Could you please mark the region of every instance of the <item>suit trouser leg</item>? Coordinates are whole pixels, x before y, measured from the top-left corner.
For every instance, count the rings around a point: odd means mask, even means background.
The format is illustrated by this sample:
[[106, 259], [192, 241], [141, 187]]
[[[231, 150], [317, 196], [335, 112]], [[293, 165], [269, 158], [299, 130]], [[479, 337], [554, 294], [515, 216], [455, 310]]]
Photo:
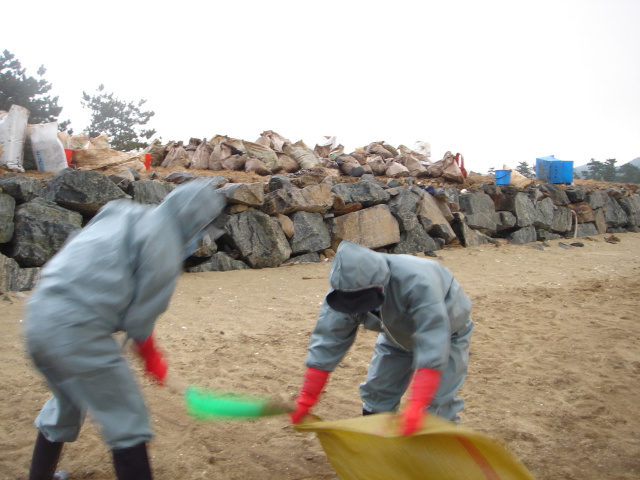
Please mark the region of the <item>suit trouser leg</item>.
[[397, 410], [401, 398], [408, 386], [412, 373], [413, 354], [397, 346], [382, 333], [378, 337], [374, 349], [374, 353], [369, 368], [366, 381], [360, 385], [360, 393], [364, 404], [363, 409], [370, 413], [388, 412]]
[[473, 324], [469, 318], [469, 322], [466, 327], [455, 333], [451, 337], [450, 351], [447, 365], [442, 373], [441, 382], [434, 399], [429, 407], [429, 412], [434, 413], [444, 418], [458, 423], [460, 421], [458, 414], [464, 407], [464, 401], [457, 394], [466, 379], [469, 357], [469, 350], [470, 340], [473, 329]]
[[[361, 384], [360, 391], [363, 402], [363, 410], [367, 413], [374, 413], [394, 411], [398, 408], [399, 403], [409, 384], [413, 371], [413, 354], [397, 346], [382, 333], [378, 337], [369, 369], [366, 382]], [[473, 330], [473, 324], [470, 318], [467, 325], [451, 336], [450, 352], [447, 364], [442, 373], [441, 382], [434, 399], [429, 407], [429, 411], [452, 421], [459, 421], [458, 413], [464, 408], [464, 401], [456, 395], [466, 378], [468, 366], [470, 341]]]

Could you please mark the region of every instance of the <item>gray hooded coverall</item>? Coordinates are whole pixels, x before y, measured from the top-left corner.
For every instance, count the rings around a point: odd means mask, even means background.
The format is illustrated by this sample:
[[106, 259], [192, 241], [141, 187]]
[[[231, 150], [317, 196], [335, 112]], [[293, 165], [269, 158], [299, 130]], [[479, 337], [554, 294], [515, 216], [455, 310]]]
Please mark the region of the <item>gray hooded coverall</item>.
[[449, 270], [435, 261], [408, 255], [383, 254], [344, 240], [340, 245], [332, 262], [329, 278], [331, 287], [336, 290], [355, 291], [376, 287], [383, 287], [384, 300], [378, 313], [350, 314], [341, 313], [331, 308], [325, 298], [309, 346], [305, 366], [332, 372], [354, 342], [359, 324], [363, 324], [364, 328], [380, 332], [375, 346], [366, 381], [359, 386], [364, 410], [375, 413], [396, 410], [415, 369], [426, 368], [442, 372], [441, 384], [428, 410], [450, 420], [458, 421], [457, 413], [465, 406], [463, 400], [456, 396], [466, 376], [473, 323], [470, 317], [471, 302]]
[[207, 181], [195, 180], [174, 189], [159, 206], [144, 205], [126, 200], [117, 200], [109, 203], [44, 266], [39, 283], [28, 301], [25, 332], [28, 351], [38, 369], [44, 376], [54, 396], [46, 402], [35, 422], [36, 426], [50, 442], [70, 442], [76, 440], [88, 409], [101, 427], [102, 436], [111, 450], [131, 447], [150, 440], [151, 434], [147, 412], [141, 393], [118, 344], [111, 334], [121, 331], [134, 341], [144, 341], [152, 333], [157, 317], [166, 310], [182, 268], [184, 247], [198, 232], [220, 214], [226, 203], [226, 198]]

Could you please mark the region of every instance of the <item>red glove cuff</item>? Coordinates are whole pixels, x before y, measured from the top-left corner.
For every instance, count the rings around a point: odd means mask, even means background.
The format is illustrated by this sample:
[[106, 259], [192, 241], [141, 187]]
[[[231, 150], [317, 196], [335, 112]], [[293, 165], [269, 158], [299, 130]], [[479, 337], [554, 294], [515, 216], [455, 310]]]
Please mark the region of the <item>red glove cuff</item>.
[[305, 373], [305, 378], [299, 394], [296, 400], [296, 410], [290, 414], [293, 423], [297, 425], [317, 402], [322, 391], [328, 380], [330, 372], [309, 367]]
[[156, 381], [162, 385], [165, 382], [168, 370], [168, 365], [161, 352], [161, 351], [157, 349], [152, 333], [145, 341], [138, 343], [138, 352], [145, 362], [145, 369]]
[[425, 413], [425, 409], [432, 401], [440, 384], [441, 378], [441, 372], [431, 369], [417, 369], [414, 374], [413, 380], [411, 386], [408, 403], [404, 409], [400, 416], [400, 429], [403, 435], [409, 435], [420, 429], [424, 421]]
[[305, 377], [297, 402], [304, 405], [313, 406], [317, 401], [322, 391], [328, 380], [330, 372], [317, 369], [311, 367], [306, 370]]
[[440, 384], [441, 378], [441, 372], [437, 370], [433, 369], [422, 368], [415, 371], [411, 386], [411, 390], [409, 400], [410, 403], [419, 405], [423, 408], [429, 405], [433, 399]]
[[140, 342], [136, 341], [138, 348], [138, 352], [141, 357], [145, 358], [150, 355], [154, 353], [156, 349], [154, 337], [153, 333], [145, 340]]

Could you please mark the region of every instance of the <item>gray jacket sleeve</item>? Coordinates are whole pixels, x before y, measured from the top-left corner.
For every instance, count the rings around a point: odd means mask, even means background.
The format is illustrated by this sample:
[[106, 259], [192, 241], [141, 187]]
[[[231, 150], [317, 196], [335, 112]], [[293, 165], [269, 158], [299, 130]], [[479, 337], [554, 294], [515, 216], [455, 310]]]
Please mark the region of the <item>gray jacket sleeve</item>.
[[451, 339], [451, 335], [468, 324], [471, 304], [469, 299], [464, 293], [455, 279], [451, 278], [449, 284], [440, 282], [426, 283], [411, 290], [410, 298], [406, 300], [410, 308], [407, 315], [413, 319], [415, 330], [413, 336], [414, 368], [428, 368], [442, 370], [448, 361]]
[[399, 302], [406, 308], [405, 316], [413, 322], [412, 347], [414, 358], [414, 368], [427, 368], [441, 370], [446, 365], [449, 354], [451, 332], [451, 320], [446, 302], [447, 293], [451, 285], [452, 277], [446, 272], [437, 268], [420, 275], [407, 276], [403, 280], [403, 293]]
[[[133, 274], [134, 291], [132, 300], [124, 315], [122, 329], [127, 332], [127, 336], [139, 342], [147, 339], [153, 330], [157, 317], [163, 313], [167, 308], [181, 270], [182, 262], [182, 244], [178, 236], [166, 231], [158, 231], [156, 235], [149, 235], [148, 229], [138, 247], [138, 256], [134, 257], [135, 267]], [[157, 222], [140, 225], [136, 226], [142, 230], [146, 228], [160, 230], [161, 226]]]
[[449, 354], [451, 333], [449, 320], [446, 307], [443, 301], [434, 303], [418, 306], [412, 311], [411, 315], [415, 323], [415, 331], [413, 336], [414, 344], [414, 368], [428, 368], [438, 370], [442, 370], [446, 364]]
[[305, 366], [331, 372], [336, 368], [353, 343], [356, 337], [358, 326], [358, 319], [354, 316], [340, 313], [330, 308], [325, 300], [323, 303], [316, 325], [311, 337], [308, 349], [308, 353]]

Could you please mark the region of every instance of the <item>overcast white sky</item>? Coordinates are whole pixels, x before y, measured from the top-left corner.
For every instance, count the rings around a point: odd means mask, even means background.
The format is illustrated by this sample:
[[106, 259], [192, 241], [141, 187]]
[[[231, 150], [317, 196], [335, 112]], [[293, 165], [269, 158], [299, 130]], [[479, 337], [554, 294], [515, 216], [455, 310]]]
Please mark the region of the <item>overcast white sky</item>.
[[0, 30], [0, 49], [13, 52], [32, 76], [42, 64], [63, 109], [60, 120], [70, 119], [76, 133], [88, 125], [89, 115], [80, 105], [82, 91], [92, 94], [100, 84], [126, 102], [147, 99], [146, 108], [156, 112], [149, 126], [156, 128], [163, 141], [210, 137], [217, 134], [255, 141], [263, 131], [272, 130], [295, 142], [301, 139], [312, 148], [325, 135], [334, 135], [348, 152], [377, 140], [412, 147], [417, 140], [431, 143], [432, 160], [440, 160], [447, 150], [464, 154], [467, 169], [480, 172], [526, 162], [534, 167], [536, 157], [551, 155], [580, 167], [592, 158], [601, 161], [616, 157], [619, 166], [640, 156], [640, 0], [437, 0], [243, 1], [182, 1], [38, 2], [4, 2]]

